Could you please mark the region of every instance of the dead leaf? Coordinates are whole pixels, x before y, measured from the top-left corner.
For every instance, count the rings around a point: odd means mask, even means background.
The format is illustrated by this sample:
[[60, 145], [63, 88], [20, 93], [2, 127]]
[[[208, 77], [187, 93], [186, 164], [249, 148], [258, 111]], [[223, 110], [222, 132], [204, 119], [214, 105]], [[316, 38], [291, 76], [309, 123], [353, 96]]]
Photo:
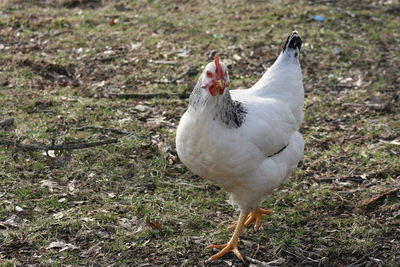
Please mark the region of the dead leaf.
[[233, 58], [235, 61], [240, 61], [242, 59], [241, 56], [237, 55], [239, 54], [235, 54], [234, 53]]
[[158, 230], [158, 231], [162, 230], [162, 226], [160, 221], [148, 221], [145, 223], [149, 226], [154, 230]]
[[365, 198], [358, 203], [358, 206], [363, 207], [371, 206], [373, 204], [384, 197], [394, 193], [400, 190], [398, 189], [400, 188], [394, 188], [385, 191], [378, 194], [373, 195], [375, 196]]
[[61, 188], [59, 184], [56, 182], [49, 180], [45, 179], [47, 180], [41, 180], [40, 182], [40, 186], [43, 187], [48, 187], [51, 193], [52, 192], [55, 190], [53, 189], [59, 189]]
[[2, 227], [7, 229], [8, 227], [19, 228], [23, 225], [23, 221], [15, 215], [12, 215], [4, 221], [0, 222], [0, 228]]
[[138, 43], [132, 43], [130, 44], [130, 48], [131, 50], [135, 50], [139, 49], [142, 45], [140, 42]]
[[398, 141], [397, 139], [390, 141], [388, 141], [380, 139], [379, 141], [382, 143], [385, 143], [395, 145], [400, 145], [400, 138]]
[[95, 255], [99, 254], [101, 250], [101, 245], [105, 242], [101, 241], [93, 245], [87, 250], [82, 253], [84, 255], [89, 255], [93, 254]]
[[143, 230], [144, 226], [145, 226], [145, 222], [141, 220], [138, 217], [134, 216], [130, 219], [126, 218], [123, 218], [119, 219], [117, 223], [122, 227], [130, 231], [130, 232], [137, 233]]
[[57, 241], [50, 243], [50, 245], [45, 249], [55, 249], [59, 248], [60, 249], [59, 252], [60, 252], [71, 249], [76, 249], [80, 248], [72, 244], [63, 242], [64, 241]]
[[146, 124], [151, 128], [165, 126], [169, 125], [168, 124], [168, 122], [165, 117], [161, 115], [158, 115], [154, 117], [148, 119]]
[[76, 181], [74, 180], [73, 180], [69, 182], [68, 185], [68, 191], [72, 194], [76, 193], [75, 192], [76, 187], [75, 186]]
[[86, 217], [82, 218], [81, 219], [81, 220], [87, 222], [91, 222], [95, 221], [95, 219]]
[[15, 210], [18, 212], [22, 212], [23, 210], [24, 209], [18, 206], [15, 206]]
[[60, 212], [53, 214], [53, 217], [56, 219], [62, 219], [64, 217], [64, 213], [63, 212]]
[[134, 109], [139, 111], [142, 112], [149, 111], [151, 110], [150, 107], [147, 106], [142, 104], [139, 104], [135, 106]]

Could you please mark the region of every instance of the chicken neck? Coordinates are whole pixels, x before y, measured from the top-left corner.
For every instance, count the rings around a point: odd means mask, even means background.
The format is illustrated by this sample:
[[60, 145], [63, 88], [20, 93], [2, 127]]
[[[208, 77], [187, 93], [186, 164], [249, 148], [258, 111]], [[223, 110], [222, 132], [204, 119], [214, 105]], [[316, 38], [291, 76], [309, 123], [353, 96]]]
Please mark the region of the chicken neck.
[[239, 128], [243, 123], [245, 119], [247, 112], [246, 108], [244, 107], [243, 103], [232, 99], [229, 90], [225, 90], [223, 94], [215, 96], [211, 96], [208, 91], [200, 87], [200, 80], [195, 87], [189, 99], [189, 104], [188, 111], [199, 112], [204, 112], [210, 114], [212, 119], [218, 119], [222, 122], [229, 128]]

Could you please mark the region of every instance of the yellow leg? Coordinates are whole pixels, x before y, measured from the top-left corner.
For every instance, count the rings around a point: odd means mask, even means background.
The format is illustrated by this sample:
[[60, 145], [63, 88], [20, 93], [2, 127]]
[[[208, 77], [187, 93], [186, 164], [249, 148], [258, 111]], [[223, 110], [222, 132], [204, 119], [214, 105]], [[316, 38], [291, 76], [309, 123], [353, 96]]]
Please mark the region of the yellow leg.
[[[256, 209], [249, 213], [244, 224], [244, 227], [247, 227], [253, 223], [255, 224], [254, 227], [255, 230], [258, 230], [261, 225], [261, 219], [263, 214], [270, 214], [273, 212], [270, 210], [268, 210], [257, 207]], [[232, 230], [235, 228], [236, 224], [237, 223], [235, 223], [228, 227], [228, 230]]]
[[216, 254], [212, 256], [207, 260], [211, 261], [217, 259], [221, 257], [229, 252], [233, 252], [236, 256], [238, 258], [242, 260], [244, 259], [238, 249], [238, 243], [239, 237], [248, 214], [246, 214], [240, 213], [240, 216], [238, 221], [234, 232], [231, 238], [227, 244], [219, 245], [210, 245], [206, 247], [209, 248], [220, 248], [221, 250]]

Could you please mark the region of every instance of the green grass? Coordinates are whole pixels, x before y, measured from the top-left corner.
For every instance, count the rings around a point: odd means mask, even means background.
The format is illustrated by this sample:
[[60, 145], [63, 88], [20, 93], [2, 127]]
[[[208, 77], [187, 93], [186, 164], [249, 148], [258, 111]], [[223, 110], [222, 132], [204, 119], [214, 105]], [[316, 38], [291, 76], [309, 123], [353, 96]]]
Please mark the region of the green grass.
[[[147, 100], [115, 98], [111, 94], [160, 92], [179, 93], [191, 90], [200, 71], [211, 60], [211, 51], [216, 50], [228, 65], [233, 89], [250, 87], [276, 58], [287, 35], [296, 28], [303, 38], [302, 63], [306, 95], [305, 121], [302, 128], [306, 143], [305, 157], [291, 181], [264, 201], [263, 207], [273, 209], [273, 214], [266, 216], [261, 230], [257, 232], [250, 229], [243, 232], [240, 248], [244, 255], [266, 262], [283, 257], [285, 266], [316, 265], [381, 264], [394, 267], [399, 260], [400, 234], [396, 222], [400, 205], [397, 192], [384, 196], [367, 206], [359, 204], [389, 189], [399, 187], [400, 162], [399, 153], [400, 111], [398, 85], [400, 21], [394, 4], [379, 5], [372, 1], [329, 2], [263, 1], [186, 2], [164, 1], [82, 1], [58, 0], [45, 7], [41, 1], [7, 1], [0, 5], [0, 103], [0, 121], [12, 116], [15, 124], [0, 128], [0, 137], [27, 143], [59, 143], [119, 138], [118, 144], [55, 153], [54, 157], [42, 153], [0, 146], [0, 266], [29, 265], [54, 266], [101, 265], [136, 266], [141, 264], [174, 266], [200, 266], [213, 252], [205, 248], [206, 244], [226, 242], [231, 234], [225, 228], [239, 216], [221, 188], [190, 173], [177, 158], [174, 141], [176, 126], [187, 105], [187, 100], [155, 98]], [[117, 129], [131, 133], [126, 135], [104, 131], [75, 129], [84, 126], [92, 126]], [[225, 266], [226, 262], [246, 266], [251, 262], [242, 263], [230, 254], [212, 265]], [[177, 84], [159, 83], [163, 79], [174, 79], [191, 67], [198, 72], [185, 75]], [[48, 248], [57, 240], [71, 245], [61, 248]], [[325, 15], [326, 22], [311, 21], [310, 15]], [[367, 105], [371, 103], [384, 104], [382, 109], [375, 110]], [[189, 50], [186, 56], [178, 53], [179, 49]], [[172, 65], [158, 62], [173, 61]], [[137, 105], [146, 105], [144, 111]]]

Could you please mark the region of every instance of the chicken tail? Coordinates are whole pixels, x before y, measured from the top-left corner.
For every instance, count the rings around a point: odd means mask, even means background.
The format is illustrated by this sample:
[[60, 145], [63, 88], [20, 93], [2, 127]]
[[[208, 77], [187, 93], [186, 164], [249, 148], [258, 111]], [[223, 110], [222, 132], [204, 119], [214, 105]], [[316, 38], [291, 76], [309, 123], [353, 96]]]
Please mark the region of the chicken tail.
[[299, 52], [301, 50], [302, 42], [302, 41], [297, 31], [293, 31], [288, 37], [286, 42], [283, 48], [282, 53], [284, 53], [286, 49], [290, 48], [294, 49], [298, 49]]
[[279, 56], [275, 62], [266, 72], [261, 78], [250, 90], [255, 94], [259, 96], [277, 99], [289, 106], [299, 125], [303, 118], [304, 89], [299, 58], [300, 50], [302, 45], [302, 41], [297, 31], [293, 31], [287, 39]]

